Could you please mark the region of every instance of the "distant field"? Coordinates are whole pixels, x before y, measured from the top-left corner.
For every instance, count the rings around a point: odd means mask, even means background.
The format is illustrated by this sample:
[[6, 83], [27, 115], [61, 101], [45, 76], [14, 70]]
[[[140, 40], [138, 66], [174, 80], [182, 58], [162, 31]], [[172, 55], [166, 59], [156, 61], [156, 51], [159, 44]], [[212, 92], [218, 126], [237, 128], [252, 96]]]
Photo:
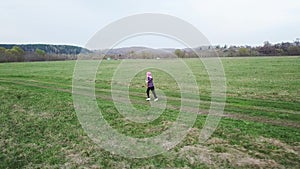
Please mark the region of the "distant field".
[[[52, 168], [76, 168], [80, 167], [95, 168], [260, 168], [300, 168], [300, 57], [262, 57], [252, 58], [223, 58], [222, 61], [227, 81], [227, 98], [224, 115], [216, 131], [206, 143], [199, 143], [198, 137], [205, 120], [210, 104], [210, 81], [202, 63], [199, 59], [186, 59], [185, 61], [193, 72], [199, 86], [201, 103], [200, 107], [202, 114], [197, 116], [196, 122], [186, 138], [178, 145], [167, 153], [144, 159], [131, 159], [116, 155], [97, 147], [82, 129], [73, 106], [72, 93], [72, 78], [76, 61], [54, 62], [10, 63], [0, 64], [0, 168]], [[167, 109], [159, 118], [150, 123], [142, 124], [134, 123], [127, 120], [114, 108], [110, 90], [111, 81], [114, 71], [121, 61], [113, 60], [101, 62], [101, 70], [97, 72], [96, 91], [98, 105], [102, 109], [105, 119], [118, 131], [133, 137], [148, 137], [159, 134], [168, 128], [176, 118], [180, 107], [180, 91], [173, 78], [159, 70], [151, 70], [154, 76], [157, 89], [163, 91], [167, 99]], [[145, 75], [146, 69], [136, 75], [130, 84], [130, 99], [136, 109], [145, 110], [150, 109], [150, 104], [145, 101]], [[146, 60], [158, 64], [170, 65], [170, 60]], [[134, 64], [142, 64], [145, 60], [130, 60]]]

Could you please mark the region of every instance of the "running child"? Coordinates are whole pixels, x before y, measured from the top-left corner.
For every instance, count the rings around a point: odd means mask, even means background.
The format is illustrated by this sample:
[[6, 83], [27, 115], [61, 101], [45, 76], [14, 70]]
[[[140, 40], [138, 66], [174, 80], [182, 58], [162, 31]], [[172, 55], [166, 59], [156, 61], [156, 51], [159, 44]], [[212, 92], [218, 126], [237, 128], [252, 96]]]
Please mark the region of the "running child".
[[154, 88], [153, 78], [151, 72], [147, 72], [146, 74], [147, 78], [146, 82], [147, 84], [147, 89], [146, 94], [147, 92], [147, 99], [145, 100], [150, 101], [151, 99], [149, 94], [150, 90], [151, 90], [153, 94], [155, 99], [154, 100], [154, 101], [158, 101], [158, 98], [155, 92], [155, 86]]

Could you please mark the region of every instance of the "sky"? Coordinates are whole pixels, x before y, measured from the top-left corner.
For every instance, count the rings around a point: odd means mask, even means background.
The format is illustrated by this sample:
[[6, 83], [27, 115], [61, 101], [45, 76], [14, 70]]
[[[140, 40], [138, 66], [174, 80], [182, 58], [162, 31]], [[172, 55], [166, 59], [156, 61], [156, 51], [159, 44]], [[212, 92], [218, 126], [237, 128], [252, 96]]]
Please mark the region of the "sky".
[[[159, 13], [171, 15], [187, 21], [194, 26], [207, 37], [212, 45], [249, 45], [253, 46], [262, 45], [264, 41], [268, 41], [272, 43], [279, 43], [285, 41], [293, 41], [300, 37], [300, 0], [189, 0], [110, 0], [110, 1], [98, 0], [3, 0], [0, 6], [0, 18], [1, 22], [0, 31], [0, 43], [19, 44], [34, 44], [38, 43], [49, 44], [60, 44], [75, 45], [84, 47], [90, 38], [97, 32], [107, 25], [124, 17], [136, 14], [145, 13]], [[156, 48], [175, 47], [181, 47], [181, 44], [171, 39], [164, 37], [147, 35], [126, 40], [118, 45], [121, 47], [130, 46], [144, 46]]]

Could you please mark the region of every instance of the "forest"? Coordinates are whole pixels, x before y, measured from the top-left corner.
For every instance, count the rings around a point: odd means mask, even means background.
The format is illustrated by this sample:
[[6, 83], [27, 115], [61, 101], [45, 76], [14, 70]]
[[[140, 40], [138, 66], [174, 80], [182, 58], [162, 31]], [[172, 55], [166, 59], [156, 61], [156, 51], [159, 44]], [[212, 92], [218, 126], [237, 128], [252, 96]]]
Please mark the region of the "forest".
[[266, 56], [291, 56], [300, 55], [300, 45], [299, 38], [293, 42], [285, 42], [273, 44], [266, 40], [261, 46], [251, 46], [247, 45], [243, 46], [228, 46], [226, 45], [222, 46], [218, 45], [212, 46], [203, 46], [195, 48], [191, 48], [177, 49], [173, 48], [163, 49], [155, 49], [143, 47], [133, 47], [110, 49], [91, 51], [85, 48], [76, 46], [64, 45], [38, 44], [15, 45], [13, 44], [0, 44], [0, 62], [20, 62], [43, 61], [75, 60], [77, 59], [79, 54], [86, 56], [86, 58], [97, 58], [126, 59], [144, 59], [167, 58], [175, 58], [173, 57], [184, 58], [209, 57], [223, 57]]

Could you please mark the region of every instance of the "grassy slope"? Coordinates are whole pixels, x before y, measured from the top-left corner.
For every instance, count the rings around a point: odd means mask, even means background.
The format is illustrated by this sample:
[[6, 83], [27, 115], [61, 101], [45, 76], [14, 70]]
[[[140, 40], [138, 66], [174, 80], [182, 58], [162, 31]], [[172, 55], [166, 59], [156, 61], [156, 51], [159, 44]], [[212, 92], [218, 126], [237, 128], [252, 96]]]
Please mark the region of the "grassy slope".
[[[300, 118], [300, 100], [299, 96], [300, 90], [299, 57], [289, 57], [285, 58], [230, 58], [222, 59], [227, 79], [227, 101], [225, 112], [233, 118], [223, 118], [218, 128], [209, 141], [203, 145], [199, 143], [197, 137], [206, 117], [199, 115], [193, 129], [183, 142], [167, 153], [147, 159], [129, 159], [111, 154], [94, 145], [84, 132], [78, 121], [73, 107], [71, 91], [73, 69], [75, 62], [70, 61], [66, 62], [18, 63], [0, 64], [0, 144], [1, 148], [0, 159], [0, 168], [33, 167], [45, 166], [54, 167], [74, 167], [82, 166], [108, 168], [172, 167], [229, 167], [238, 168], [275, 167], [279, 168], [283, 166], [290, 168], [300, 166], [299, 154], [300, 144], [299, 122]], [[110, 82], [113, 71], [121, 61], [103, 62], [103, 69], [97, 73], [97, 95], [99, 104], [110, 124], [121, 132], [137, 137], [146, 137], [157, 134], [163, 131], [175, 120], [178, 107], [178, 86], [171, 85], [174, 81], [168, 75], [157, 70], [153, 70], [157, 87], [164, 91], [170, 100], [168, 110], [158, 119], [151, 123], [143, 125], [127, 122], [113, 107], [110, 95]], [[187, 63], [194, 72], [200, 87], [201, 99], [201, 109], [206, 112], [209, 105], [209, 81], [202, 64], [196, 60], [188, 59]], [[133, 80], [130, 86], [130, 98], [136, 108], [143, 110], [149, 109], [150, 105], [139, 106], [144, 102], [144, 72], [140, 72]], [[275, 125], [274, 121], [280, 122]], [[139, 60], [133, 62], [138, 63]]]

